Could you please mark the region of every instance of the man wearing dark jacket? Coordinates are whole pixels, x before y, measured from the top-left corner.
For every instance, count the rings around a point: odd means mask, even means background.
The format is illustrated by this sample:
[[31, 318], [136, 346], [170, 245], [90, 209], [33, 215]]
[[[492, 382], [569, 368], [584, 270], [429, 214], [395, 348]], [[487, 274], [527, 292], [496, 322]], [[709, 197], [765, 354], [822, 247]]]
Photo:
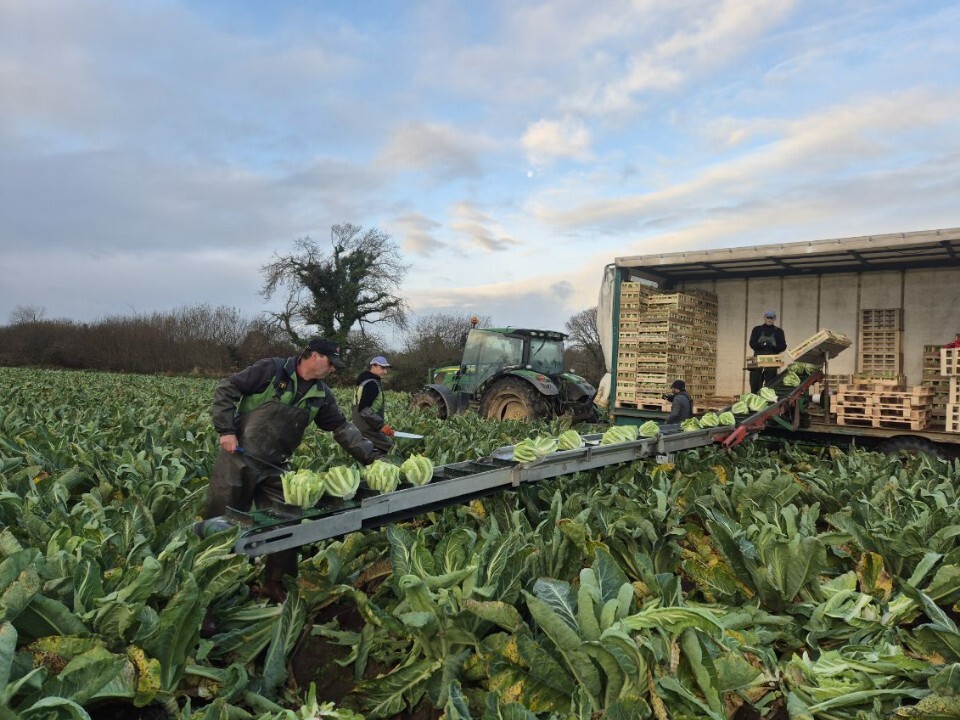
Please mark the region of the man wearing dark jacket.
[[[755, 326], [752, 330], [748, 345], [755, 355], [774, 355], [784, 352], [787, 348], [784, 331], [775, 324], [777, 315], [775, 311], [769, 310], [764, 313], [764, 321], [762, 325]], [[751, 392], [756, 393], [767, 383], [773, 380], [777, 374], [777, 369], [773, 367], [751, 369], [749, 374]]]
[[693, 411], [692, 399], [685, 389], [685, 381], [678, 379], [671, 384], [672, 394], [670, 397], [672, 403], [670, 414], [664, 422], [664, 424], [675, 424], [692, 417]]
[[385, 423], [385, 398], [381, 379], [389, 372], [390, 364], [384, 356], [377, 356], [371, 359], [368, 370], [361, 373], [357, 378], [352, 414], [352, 420], [364, 437], [371, 441], [380, 452], [387, 453], [394, 444], [392, 437], [394, 433], [393, 428]]
[[[253, 503], [259, 507], [268, 506], [271, 500], [283, 501], [281, 470], [302, 441], [307, 426], [312, 423], [322, 430], [331, 431], [336, 441], [359, 462], [368, 464], [381, 455], [344, 416], [323, 379], [345, 365], [337, 343], [317, 337], [296, 357], [263, 359], [222, 381], [215, 390], [212, 406], [213, 424], [219, 435], [220, 449], [210, 476], [204, 513], [205, 519], [223, 515], [228, 507], [247, 512]], [[261, 594], [276, 602], [285, 598], [283, 576], [297, 576], [297, 551], [293, 549], [268, 554]]]

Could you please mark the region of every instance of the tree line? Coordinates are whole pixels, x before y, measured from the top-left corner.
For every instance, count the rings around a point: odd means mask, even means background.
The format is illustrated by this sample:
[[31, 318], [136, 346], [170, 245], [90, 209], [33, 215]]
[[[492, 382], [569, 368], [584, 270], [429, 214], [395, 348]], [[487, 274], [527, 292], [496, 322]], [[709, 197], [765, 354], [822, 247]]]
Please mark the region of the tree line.
[[[223, 377], [263, 357], [293, 355], [315, 334], [335, 339], [345, 348], [348, 367], [331, 381], [335, 384], [350, 384], [372, 356], [386, 353], [393, 366], [386, 387], [411, 392], [425, 384], [430, 368], [459, 364], [463, 341], [475, 318], [481, 327], [489, 326], [490, 319], [441, 312], [411, 320], [399, 287], [408, 267], [402, 263], [399, 248], [386, 233], [349, 224], [333, 225], [328, 252], [310, 238], [297, 239], [292, 253], [277, 256], [261, 268], [264, 280], [260, 295], [268, 299], [281, 298], [282, 308], [254, 319], [244, 318], [239, 309], [205, 304], [186, 306], [167, 312], [107, 317], [92, 323], [45, 319], [43, 308], [21, 305], [11, 313], [9, 325], [0, 326], [0, 364], [150, 374], [190, 374]], [[568, 340], [567, 364], [596, 385], [605, 370], [596, 325], [596, 307], [575, 314], [565, 324]], [[386, 348], [377, 328], [392, 325], [402, 339], [399, 347]]]

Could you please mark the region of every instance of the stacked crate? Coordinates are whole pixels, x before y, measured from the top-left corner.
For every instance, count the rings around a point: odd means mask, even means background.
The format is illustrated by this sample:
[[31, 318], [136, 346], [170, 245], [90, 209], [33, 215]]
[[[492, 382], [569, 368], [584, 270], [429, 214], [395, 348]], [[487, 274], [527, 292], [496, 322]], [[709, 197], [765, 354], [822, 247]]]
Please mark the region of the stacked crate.
[[[632, 288], [637, 283], [622, 283], [621, 291], [617, 385], [616, 397], [618, 405], [642, 409], [667, 409], [670, 403], [662, 399], [674, 379], [684, 379], [690, 395], [696, 399], [715, 395], [717, 320], [717, 302], [715, 294], [697, 290], [678, 293], [655, 292], [647, 288]], [[633, 307], [624, 306], [624, 298], [635, 297], [640, 313], [635, 317], [629, 312]]]
[[903, 334], [902, 313], [900, 308], [888, 309], [862, 309], [857, 362], [859, 369], [856, 379], [866, 384], [878, 385], [887, 388], [900, 388], [904, 385], [902, 344]]
[[934, 394], [931, 403], [931, 428], [938, 429], [944, 429], [946, 422], [946, 407], [950, 400], [950, 378], [941, 373], [941, 366], [940, 345], [925, 345], [923, 353], [921, 386], [931, 388]]
[[960, 348], [941, 348], [940, 352], [941, 364], [941, 374], [949, 379], [948, 401], [945, 407], [945, 431], [950, 432], [960, 432]]
[[641, 311], [646, 308], [645, 298], [653, 291], [650, 286], [636, 282], [623, 282], [620, 286], [617, 366], [616, 387], [616, 404], [620, 406], [636, 402], [636, 378], [638, 347], [638, 333], [637, 326]]

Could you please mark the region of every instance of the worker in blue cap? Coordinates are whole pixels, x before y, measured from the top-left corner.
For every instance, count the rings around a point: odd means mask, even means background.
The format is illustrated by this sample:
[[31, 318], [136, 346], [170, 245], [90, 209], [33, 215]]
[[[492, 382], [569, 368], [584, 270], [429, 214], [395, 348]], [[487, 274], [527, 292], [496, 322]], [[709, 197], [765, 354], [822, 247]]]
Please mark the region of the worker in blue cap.
[[[763, 324], [753, 327], [748, 345], [755, 355], [775, 355], [784, 352], [787, 348], [785, 337], [783, 330], [776, 326], [777, 313], [773, 310], [767, 310], [764, 314]], [[756, 393], [767, 383], [773, 380], [777, 374], [777, 368], [773, 367], [750, 369], [750, 389], [752, 393]]]
[[379, 355], [372, 358], [369, 363], [369, 369], [361, 373], [357, 378], [352, 414], [353, 423], [359, 428], [364, 437], [370, 440], [378, 450], [386, 454], [394, 444], [394, 429], [385, 422], [386, 401], [382, 383], [391, 366], [386, 357]]

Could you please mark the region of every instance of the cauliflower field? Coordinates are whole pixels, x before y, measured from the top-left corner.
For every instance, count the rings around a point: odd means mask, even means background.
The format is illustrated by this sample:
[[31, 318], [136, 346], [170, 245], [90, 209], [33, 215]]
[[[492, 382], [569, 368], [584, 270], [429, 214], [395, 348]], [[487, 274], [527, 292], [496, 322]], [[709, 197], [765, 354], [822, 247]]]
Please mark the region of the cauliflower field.
[[[282, 606], [256, 597], [259, 563], [233, 553], [236, 530], [201, 539], [193, 532], [217, 445], [207, 410], [216, 381], [0, 368], [5, 397], [0, 406], [0, 688], [4, 718], [406, 718], [491, 719], [642, 718], [785, 719], [960, 718], [960, 511], [958, 462], [751, 443], [732, 452], [709, 448], [678, 454], [674, 466], [639, 462], [559, 478], [302, 549], [299, 578]], [[399, 445], [398, 462], [415, 453], [438, 465], [470, 459], [530, 438], [559, 438], [568, 428], [559, 420], [549, 423], [489, 422], [471, 414], [444, 422], [404, 410], [405, 397], [388, 391], [390, 425], [426, 437]], [[291, 468], [319, 473], [353, 462], [325, 433], [309, 432]], [[215, 619], [215, 632], [200, 634], [205, 616]]]

